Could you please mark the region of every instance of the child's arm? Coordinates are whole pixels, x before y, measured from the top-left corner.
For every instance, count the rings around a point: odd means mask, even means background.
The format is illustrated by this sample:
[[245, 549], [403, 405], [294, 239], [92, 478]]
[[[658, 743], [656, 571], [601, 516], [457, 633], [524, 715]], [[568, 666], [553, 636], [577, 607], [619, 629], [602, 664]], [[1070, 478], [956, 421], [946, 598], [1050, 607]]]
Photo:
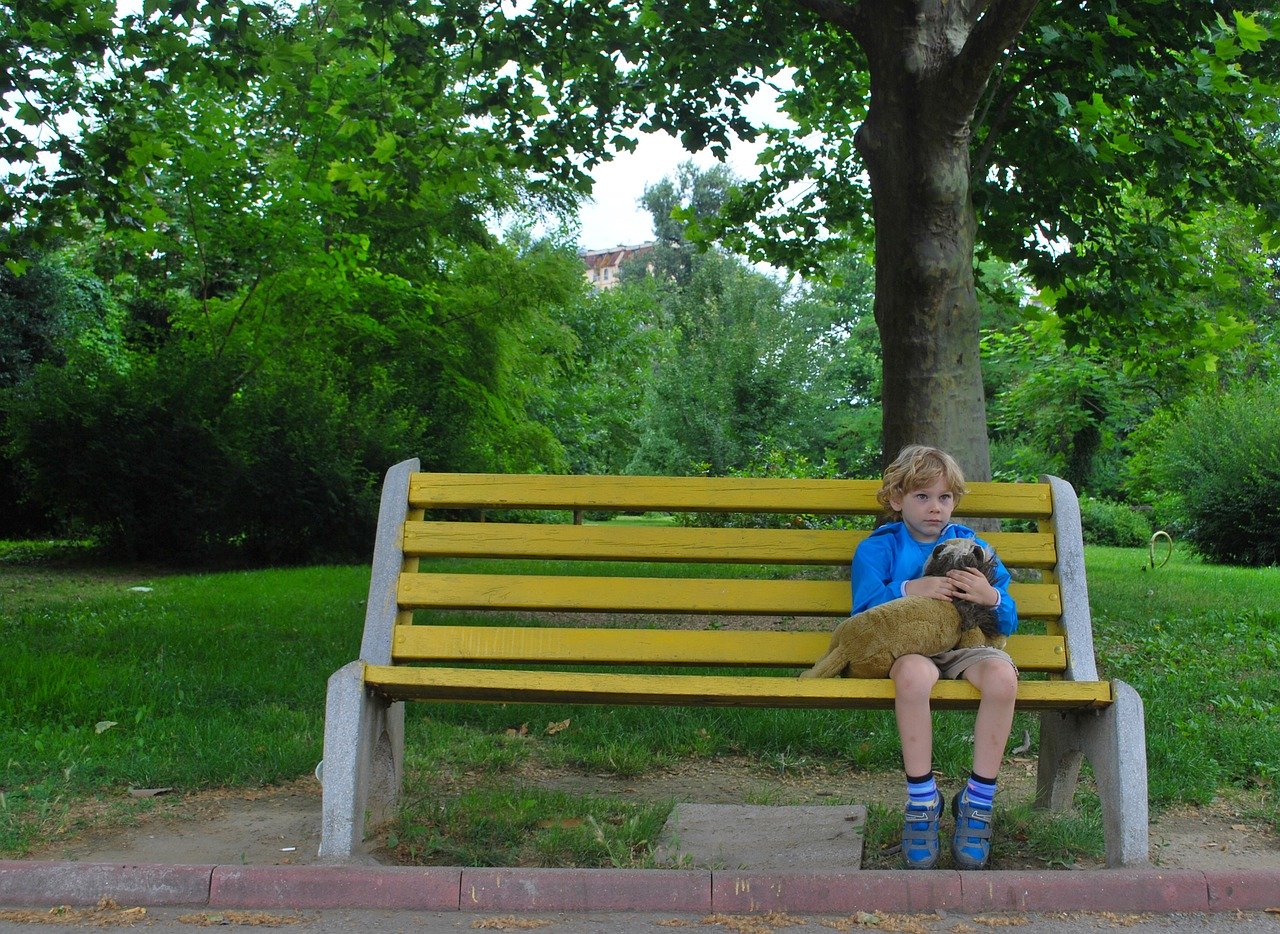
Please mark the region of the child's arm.
[[856, 614], [902, 596], [899, 584], [892, 581], [892, 552], [884, 539], [868, 538], [859, 544], [854, 553], [851, 565], [852, 614]]
[[[919, 596], [942, 600], [949, 600], [962, 596], [962, 590], [957, 579], [939, 576], [930, 576], [911, 579], [900, 584], [904, 595]], [[987, 583], [985, 577], [978, 575], [981, 579], [983, 584]], [[994, 604], [995, 596], [994, 590], [991, 599]], [[964, 599], [973, 599], [968, 596]]]

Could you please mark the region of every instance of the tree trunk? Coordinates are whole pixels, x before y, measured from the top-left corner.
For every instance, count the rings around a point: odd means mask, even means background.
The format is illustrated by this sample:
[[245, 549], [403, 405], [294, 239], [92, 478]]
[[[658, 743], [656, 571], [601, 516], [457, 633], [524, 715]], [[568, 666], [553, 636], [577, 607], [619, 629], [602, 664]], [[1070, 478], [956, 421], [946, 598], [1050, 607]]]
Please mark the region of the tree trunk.
[[885, 459], [892, 459], [905, 443], [930, 443], [952, 452], [972, 480], [990, 479], [985, 400], [979, 356], [979, 316], [973, 274], [973, 254], [976, 223], [969, 195], [968, 133], [939, 133], [912, 104], [876, 122], [893, 121], [893, 131], [880, 136], [877, 129], [859, 134], [859, 140], [877, 139], [862, 146], [871, 181], [876, 234], [876, 288], [874, 308], [883, 350], [883, 434]]
[[1023, 26], [1036, 0], [993, 0], [989, 4], [920, 2], [845, 6], [851, 17], [846, 22], [867, 55], [872, 84], [867, 115], [855, 138], [870, 178], [876, 237], [876, 289], [874, 310], [883, 348], [883, 454], [887, 463], [907, 443], [925, 443], [941, 447], [956, 456], [969, 480], [991, 479], [985, 401], [979, 355], [980, 318], [974, 284], [973, 259], [976, 225], [970, 186], [970, 136], [975, 107], [995, 61]]

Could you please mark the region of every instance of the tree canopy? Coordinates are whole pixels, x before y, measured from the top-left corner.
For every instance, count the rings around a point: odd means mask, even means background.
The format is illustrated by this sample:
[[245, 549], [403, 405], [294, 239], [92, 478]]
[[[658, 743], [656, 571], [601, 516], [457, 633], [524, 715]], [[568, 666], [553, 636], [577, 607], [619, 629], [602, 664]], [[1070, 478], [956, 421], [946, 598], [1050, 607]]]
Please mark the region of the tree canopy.
[[[227, 193], [275, 184], [282, 155], [298, 170], [286, 198], [258, 196], [260, 206], [286, 202], [325, 221], [316, 231], [339, 266], [366, 248], [369, 227], [388, 200], [449, 214], [464, 239], [487, 205], [520, 202], [564, 206], [589, 184], [589, 169], [645, 132], [671, 131], [690, 149], [723, 153], [736, 137], [767, 141], [761, 177], [732, 198], [708, 231], [761, 260], [808, 271], [874, 228], [877, 320], [885, 353], [884, 438], [888, 452], [913, 439], [950, 446], [976, 477], [989, 474], [974, 269], [974, 250], [1021, 263], [1061, 316], [1068, 340], [1079, 345], [1149, 347], [1143, 333], [1157, 327], [1177, 353], [1212, 353], [1215, 338], [1238, 327], [1230, 313], [1172, 299], [1180, 284], [1213, 268], [1187, 220], [1223, 195], [1244, 206], [1244, 222], [1268, 241], [1280, 228], [1280, 182], [1273, 171], [1278, 93], [1274, 14], [1200, 0], [1052, 4], [1026, 0], [878, 3], [831, 0], [733, 3], [629, 0], [480, 5], [449, 0], [338, 1], [289, 7], [243, 2], [150, 1], [121, 18], [110, 0], [21, 1], [4, 11], [3, 94], [11, 106], [0, 155], [14, 165], [0, 208], [15, 228], [42, 230], [76, 216], [155, 238], [192, 219], [189, 205], [159, 203], [151, 192], [158, 172], [193, 172], [201, 148], [233, 147], [245, 153], [240, 172], [219, 180]], [[767, 81], [779, 85], [785, 126], [754, 125], [745, 106]], [[267, 117], [256, 136], [236, 136], [229, 123], [251, 109]], [[329, 126], [290, 148], [289, 127], [300, 117]], [[375, 248], [397, 249], [419, 226], [383, 232]], [[223, 104], [186, 126], [194, 95]], [[241, 244], [260, 255], [273, 242], [267, 230]]]
[[[795, 269], [810, 269], [875, 226], [876, 314], [885, 350], [885, 447], [890, 452], [907, 440], [932, 440], [956, 449], [975, 476], [987, 473], [974, 271], [974, 248], [1020, 263], [1057, 304], [1072, 343], [1137, 346], [1144, 331], [1158, 327], [1175, 346], [1233, 325], [1220, 314], [1207, 321], [1201, 308], [1168, 301], [1172, 287], [1209, 265], [1188, 230], [1188, 218], [1225, 194], [1254, 211], [1248, 223], [1268, 238], [1280, 227], [1280, 186], [1273, 171], [1277, 62], [1272, 13], [1248, 13], [1232, 4], [1169, 0], [1143, 3], [1037, 4], [1034, 0], [879, 4], [822, 0], [736, 4], [636, 1], [565, 4], [545, 1], [465, 19], [459, 5], [440, 5], [446, 19], [466, 20], [465, 44], [476, 49], [510, 137], [531, 151], [572, 145], [590, 163], [632, 145], [633, 131], [670, 131], [691, 148], [723, 152], [735, 137], [767, 140], [761, 179], [745, 186], [712, 230], [756, 257]], [[744, 105], [769, 81], [778, 82], [789, 126], [773, 127], [750, 123]], [[533, 114], [520, 103], [537, 99]]]

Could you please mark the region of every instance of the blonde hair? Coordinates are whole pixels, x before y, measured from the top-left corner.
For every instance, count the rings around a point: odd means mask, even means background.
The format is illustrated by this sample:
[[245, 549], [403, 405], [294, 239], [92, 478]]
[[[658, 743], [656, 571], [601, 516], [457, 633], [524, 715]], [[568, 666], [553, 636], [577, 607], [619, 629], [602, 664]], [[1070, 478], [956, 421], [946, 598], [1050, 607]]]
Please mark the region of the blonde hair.
[[963, 472], [952, 456], [939, 448], [923, 445], [908, 445], [902, 449], [894, 460], [884, 471], [882, 487], [876, 494], [877, 500], [888, 513], [900, 519], [900, 513], [892, 508], [891, 500], [896, 499], [900, 500], [912, 491], [928, 487], [941, 477], [957, 502], [967, 493]]

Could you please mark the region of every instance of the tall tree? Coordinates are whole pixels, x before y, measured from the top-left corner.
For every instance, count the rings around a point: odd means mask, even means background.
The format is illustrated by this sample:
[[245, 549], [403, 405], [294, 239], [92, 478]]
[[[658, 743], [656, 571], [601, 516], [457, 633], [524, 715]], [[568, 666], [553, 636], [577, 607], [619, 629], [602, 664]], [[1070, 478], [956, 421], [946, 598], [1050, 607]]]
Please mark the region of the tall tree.
[[[686, 147], [723, 153], [735, 138], [768, 137], [763, 178], [727, 206], [727, 228], [759, 258], [802, 269], [875, 224], [876, 317], [884, 349], [884, 448], [890, 454], [909, 440], [931, 441], [953, 449], [974, 477], [990, 475], [979, 351], [979, 319], [973, 281], [974, 251], [981, 216], [985, 244], [1002, 256], [1025, 260], [1040, 283], [1057, 287], [1073, 339], [1135, 341], [1155, 304], [1146, 299], [1177, 275], [1155, 246], [1185, 213], [1223, 196], [1267, 206], [1266, 224], [1278, 226], [1280, 200], [1265, 137], [1249, 129], [1276, 112], [1274, 43], [1267, 19], [1203, 0], [1070, 4], [1015, 0], [874, 3], [836, 0], [725, 3], [664, 0], [566, 3], [537, 0], [508, 15], [496, 9], [478, 22], [471, 4], [442, 3], [450, 21], [466, 23], [467, 44], [496, 78], [490, 96], [521, 148], [562, 152], [567, 140], [593, 160], [632, 145], [628, 128], [676, 132]], [[1125, 218], [1112, 209], [1115, 192], [1130, 180], [1165, 185], [1166, 210], [1154, 219]], [[794, 126], [777, 129], [753, 124], [744, 107], [765, 81], [789, 77], [780, 99]], [[1182, 314], [1159, 320], [1171, 337], [1198, 323]], [[1080, 271], [1107, 285], [1103, 290], [1075, 288]], [[519, 106], [531, 94], [542, 98], [536, 120]]]

